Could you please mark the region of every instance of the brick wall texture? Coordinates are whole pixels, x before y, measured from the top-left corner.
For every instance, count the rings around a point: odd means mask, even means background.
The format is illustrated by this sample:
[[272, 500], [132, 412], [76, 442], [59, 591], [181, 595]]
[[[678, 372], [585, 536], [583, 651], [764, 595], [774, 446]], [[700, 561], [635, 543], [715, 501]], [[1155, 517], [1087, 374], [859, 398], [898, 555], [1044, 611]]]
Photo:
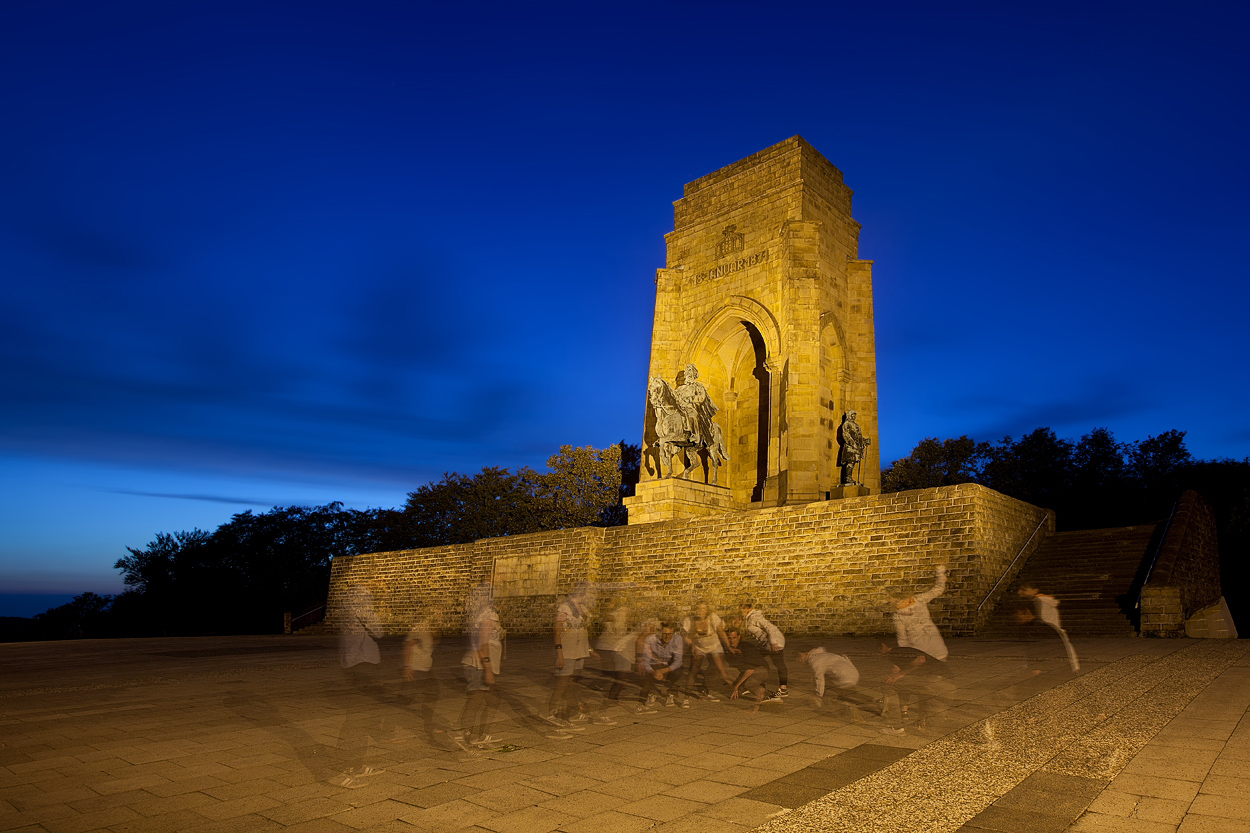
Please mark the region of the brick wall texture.
[[[361, 555], [334, 559], [326, 623], [336, 625], [348, 587], [357, 582], [373, 583], [380, 615], [389, 634], [402, 634], [421, 612], [441, 606], [445, 627], [457, 624], [470, 588], [500, 574], [495, 598], [503, 626], [514, 636], [549, 633], [557, 600], [582, 580], [594, 581], [644, 615], [679, 618], [700, 598], [727, 617], [744, 598], [751, 598], [784, 632], [794, 635], [864, 635], [890, 632], [891, 623], [882, 606], [891, 591], [907, 594], [930, 588], [936, 564], [948, 564], [948, 592], [930, 605], [935, 621], [947, 635], [971, 635], [982, 625], [1020, 567], [1054, 527], [1054, 514], [972, 484], [609, 528], [582, 528], [484, 540], [462, 545]], [[557, 593], [526, 594], [526, 587], [546, 589], [553, 570]], [[982, 603], [998, 582], [994, 597]]]

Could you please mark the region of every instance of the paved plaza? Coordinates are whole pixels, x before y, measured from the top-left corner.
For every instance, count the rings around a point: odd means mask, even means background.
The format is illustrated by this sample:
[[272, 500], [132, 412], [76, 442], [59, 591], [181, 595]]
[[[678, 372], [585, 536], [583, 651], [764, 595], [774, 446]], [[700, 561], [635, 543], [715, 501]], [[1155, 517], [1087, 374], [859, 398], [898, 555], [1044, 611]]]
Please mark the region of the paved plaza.
[[[250, 636], [0, 644], [0, 829], [23, 831], [239, 831], [470, 831], [596, 833], [738, 831], [1250, 831], [1250, 643], [1214, 640], [1078, 639], [1082, 670], [1072, 673], [1060, 656], [1039, 656], [1026, 645], [983, 639], [952, 639], [948, 681], [930, 691], [933, 709], [922, 728], [914, 705], [905, 721], [894, 706], [887, 717], [814, 702], [811, 672], [791, 655], [791, 697], [753, 713], [750, 702], [702, 700], [641, 715], [621, 705], [604, 712], [616, 723], [560, 733], [539, 719], [551, 691], [550, 640], [510, 640], [498, 686], [503, 701], [491, 730], [499, 745], [465, 752], [450, 740], [463, 703], [456, 640], [445, 640], [435, 657], [440, 693], [432, 714], [409, 701], [398, 682], [398, 641], [383, 643], [383, 667], [395, 678], [387, 695], [363, 704], [338, 667], [335, 639], [323, 636]], [[822, 644], [855, 660], [870, 695], [888, 670], [871, 639], [827, 639]], [[338, 785], [347, 746], [377, 771], [348, 788]], [[341, 731], [356, 724], [374, 727], [365, 739]]]

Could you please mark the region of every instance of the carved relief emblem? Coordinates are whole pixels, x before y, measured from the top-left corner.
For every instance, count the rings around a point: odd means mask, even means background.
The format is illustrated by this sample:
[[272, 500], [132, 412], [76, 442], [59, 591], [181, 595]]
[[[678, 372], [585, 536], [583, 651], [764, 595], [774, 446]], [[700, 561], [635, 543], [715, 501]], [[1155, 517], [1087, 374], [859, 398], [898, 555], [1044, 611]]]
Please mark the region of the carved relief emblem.
[[736, 225], [731, 224], [725, 227], [722, 233], [722, 237], [717, 246], [717, 259], [724, 258], [736, 253], [744, 251], [744, 236], [740, 233], [736, 233]]

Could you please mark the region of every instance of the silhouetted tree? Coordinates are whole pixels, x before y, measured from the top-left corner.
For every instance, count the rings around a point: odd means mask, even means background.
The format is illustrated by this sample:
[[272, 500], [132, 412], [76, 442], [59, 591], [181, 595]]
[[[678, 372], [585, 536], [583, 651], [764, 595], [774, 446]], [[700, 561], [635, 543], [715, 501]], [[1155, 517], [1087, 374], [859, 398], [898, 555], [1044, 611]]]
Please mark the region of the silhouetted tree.
[[[885, 492], [974, 481], [1018, 499], [1056, 511], [1060, 530], [1132, 525], [1164, 518], [1185, 487], [1209, 492], [1195, 483], [1197, 468], [1184, 444], [1185, 433], [1173, 429], [1137, 442], [1119, 443], [1107, 428], [1095, 428], [1077, 442], [1058, 438], [1050, 428], [1038, 428], [1017, 440], [1007, 437], [994, 446], [975, 442], [966, 436], [942, 441], [930, 437], [922, 440], [910, 454], [883, 470], [882, 487]], [[1215, 472], [1220, 466], [1213, 462], [1204, 471]], [[1236, 467], [1234, 460], [1219, 465]]]
[[34, 616], [42, 636], [48, 639], [70, 639], [111, 635], [107, 616], [114, 597], [110, 595], [99, 595], [92, 592], [87, 592], [75, 597], [71, 602], [52, 608]]
[[1128, 465], [1138, 491], [1137, 499], [1150, 514], [1161, 516], [1167, 512], [1181, 492], [1186, 473], [1193, 462], [1192, 458], [1184, 443], [1185, 431], [1170, 430], [1163, 433], [1132, 444], [1128, 448]]
[[1133, 479], [1127, 463], [1128, 446], [1117, 442], [1111, 432], [1104, 428], [1096, 428], [1082, 437], [1073, 447], [1071, 476], [1068, 493], [1057, 498], [1056, 511], [1063, 510], [1065, 528], [1083, 528], [1130, 525], [1138, 512], [1131, 495], [1133, 491]]
[[602, 516], [602, 526], [616, 526], [628, 524], [628, 512], [622, 501], [626, 498], [634, 496], [641, 472], [641, 446], [627, 443], [623, 440], [619, 443], [620, 453], [620, 477], [619, 496], [617, 502], [606, 509]]
[[979, 482], [983, 467], [990, 458], [991, 446], [984, 442], [976, 442], [966, 436], [943, 441], [933, 438], [924, 438], [907, 457], [895, 461], [882, 472], [882, 491], [887, 492], [955, 485], [972, 482]]
[[127, 546], [130, 555], [119, 559], [114, 566], [121, 571], [124, 583], [142, 593], [170, 594], [180, 574], [187, 572], [188, 564], [199, 560], [191, 553], [204, 545], [211, 537], [210, 533], [197, 529], [188, 532], [160, 533], [142, 550]]
[[235, 622], [254, 622], [253, 628], [272, 629], [280, 624], [281, 612], [302, 608], [317, 600], [324, 599], [328, 585], [331, 559], [361, 552], [361, 542], [369, 540], [366, 513], [343, 509], [342, 504], [335, 502], [317, 507], [277, 507], [265, 513], [242, 512], [213, 532], [207, 547], [212, 556], [207, 566], [217, 574], [209, 581], [218, 586], [219, 597], [212, 602], [216, 610], [233, 609], [227, 616]]
[[395, 540], [404, 549], [463, 543], [481, 539], [532, 532], [541, 529], [535, 491], [538, 473], [525, 467], [515, 474], [503, 468], [487, 467], [474, 476], [450, 472], [436, 483], [425, 484], [409, 494]]
[[201, 530], [159, 535], [143, 549], [128, 548], [130, 555], [118, 560], [115, 566], [123, 572], [123, 580], [139, 597], [118, 599], [118, 619], [126, 629], [157, 633], [264, 632], [280, 629], [282, 613], [325, 597], [332, 557], [362, 552], [360, 544], [371, 540], [367, 513], [345, 510], [338, 502], [319, 507], [277, 507], [265, 513], [242, 512], [210, 534]]
[[1004, 438], [990, 451], [990, 458], [982, 472], [982, 484], [1001, 492], [1041, 507], [1054, 508], [1063, 501], [1070, 485], [1074, 447], [1072, 441], [1059, 439], [1050, 428], [1038, 428], [1014, 442], [1009, 436]]

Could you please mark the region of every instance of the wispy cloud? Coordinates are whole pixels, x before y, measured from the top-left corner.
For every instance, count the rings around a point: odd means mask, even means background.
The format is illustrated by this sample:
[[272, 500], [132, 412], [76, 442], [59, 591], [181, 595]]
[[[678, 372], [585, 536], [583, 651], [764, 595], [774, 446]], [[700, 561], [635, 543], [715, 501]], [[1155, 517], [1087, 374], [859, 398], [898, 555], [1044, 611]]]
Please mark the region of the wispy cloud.
[[148, 497], [177, 499], [237, 505], [271, 507], [273, 503], [249, 498], [215, 495], [153, 492], [125, 490], [108, 490], [112, 493]]

